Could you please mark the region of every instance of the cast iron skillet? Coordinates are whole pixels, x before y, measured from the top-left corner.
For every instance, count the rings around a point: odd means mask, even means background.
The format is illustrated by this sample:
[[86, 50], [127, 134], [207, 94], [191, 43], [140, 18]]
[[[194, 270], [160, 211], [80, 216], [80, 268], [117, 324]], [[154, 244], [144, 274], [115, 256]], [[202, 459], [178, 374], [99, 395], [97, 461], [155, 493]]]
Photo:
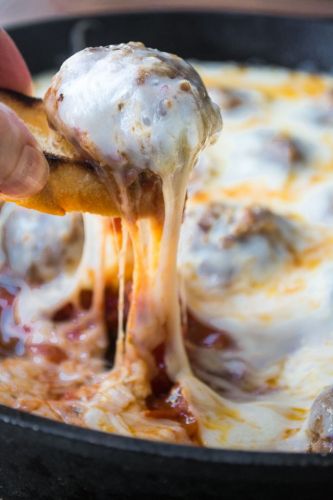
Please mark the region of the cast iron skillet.
[[[137, 497], [148, 498], [182, 498], [265, 499], [285, 497], [295, 499], [318, 498], [322, 490], [330, 499], [333, 485], [333, 456], [229, 451], [195, 448], [136, 440], [68, 426], [0, 406], [0, 498], [7, 499], [121, 499]], [[172, 12], [106, 16], [87, 20], [70, 19], [31, 25], [13, 29], [11, 33], [27, 60], [33, 73], [57, 67], [72, 52], [85, 46], [114, 43], [131, 40], [141, 40], [150, 46], [169, 51], [174, 51], [185, 57], [216, 60], [257, 61], [293, 67], [305, 66], [328, 71], [333, 68], [333, 25], [330, 21], [278, 18], [238, 14]]]

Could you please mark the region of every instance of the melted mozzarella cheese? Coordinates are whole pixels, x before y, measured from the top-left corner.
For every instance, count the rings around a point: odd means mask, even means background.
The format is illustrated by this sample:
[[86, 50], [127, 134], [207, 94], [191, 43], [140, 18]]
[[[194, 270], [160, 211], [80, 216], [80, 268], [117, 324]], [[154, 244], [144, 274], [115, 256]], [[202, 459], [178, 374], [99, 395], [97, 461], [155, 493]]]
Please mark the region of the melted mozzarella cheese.
[[[224, 432], [223, 446], [237, 448], [304, 450], [308, 447], [307, 416], [314, 400], [325, 387], [331, 384], [331, 341], [333, 332], [332, 297], [333, 263], [331, 221], [331, 165], [333, 160], [332, 133], [327, 126], [330, 118], [330, 90], [332, 83], [328, 77], [270, 69], [239, 68], [235, 65], [214, 65], [202, 66], [205, 82], [214, 89], [223, 88], [249, 92], [248, 102], [240, 103], [223, 114], [223, 106], [229, 103], [221, 100], [225, 131], [214, 146], [205, 153], [193, 175], [180, 252], [180, 271], [184, 279], [185, 295], [190, 310], [204, 323], [228, 333], [234, 342], [230, 348], [218, 349], [188, 345], [191, 362], [196, 374], [231, 402], [235, 415], [228, 418], [228, 432]], [[217, 214], [210, 227], [203, 216], [215, 204], [241, 209], [259, 205], [273, 214], [273, 219], [281, 221], [286, 230], [279, 230], [276, 224], [256, 235], [251, 234], [251, 229], [226, 248], [223, 243], [227, 234], [235, 236], [232, 219], [227, 222], [223, 213]], [[262, 98], [259, 112], [251, 101], [252, 92], [259, 92]], [[222, 427], [222, 418], [211, 417], [216, 434]], [[272, 230], [280, 235], [270, 247]]]
[[64, 268], [69, 270], [77, 266], [81, 256], [83, 245], [83, 228], [81, 216], [71, 214], [61, 218], [55, 218], [49, 215], [36, 212], [28, 212], [22, 208], [8, 204], [2, 211], [1, 223], [4, 227], [3, 242], [3, 249], [10, 267], [18, 277], [32, 285], [36, 285], [54, 279]]
[[[180, 244], [178, 269], [182, 284], [182, 300], [196, 317], [213, 331], [224, 331], [233, 342], [226, 346], [197, 345], [186, 338], [189, 366], [182, 344], [175, 272], [177, 241], [188, 168], [183, 176], [170, 175], [179, 164], [179, 136], [184, 133], [188, 144], [195, 149], [204, 145], [203, 124], [207, 117], [195, 122], [192, 117], [198, 110], [196, 88], [198, 82], [180, 60], [171, 60], [187, 74], [170, 82], [167, 75], [159, 75], [157, 85], [151, 71], [155, 64], [170, 63], [169, 56], [138, 47], [138, 53], [119, 51], [130, 59], [128, 69], [107, 51], [83, 52], [63, 66], [63, 78], [57, 77], [51, 103], [59, 109], [57, 125], [62, 131], [74, 130], [82, 148], [91, 155], [118, 168], [126, 167], [125, 151], [143, 169], [152, 158], [150, 167], [162, 174], [165, 209], [165, 221], [142, 220], [125, 222], [119, 272], [122, 291], [125, 266], [127, 233], [132, 242], [134, 258], [134, 304], [124, 333], [120, 326], [115, 370], [94, 375], [92, 389], [88, 383], [80, 397], [84, 424], [104, 431], [181, 443], [192, 442], [181, 424], [167, 418], [147, 417], [146, 401], [154, 368], [150, 353], [162, 342], [166, 342], [166, 363], [169, 376], [176, 383], [198, 423], [201, 443], [206, 446], [241, 449], [304, 451], [309, 448], [308, 417], [314, 401], [325, 387], [332, 384], [333, 312], [332, 180], [333, 144], [332, 79], [323, 75], [314, 75], [275, 68], [240, 67], [235, 64], [203, 64], [197, 66], [211, 96], [220, 105], [224, 119], [224, 131], [216, 143], [204, 152], [192, 174]], [[94, 287], [101, 296], [101, 284], [106, 277], [114, 279], [117, 250], [114, 244], [103, 250], [102, 234], [109, 236], [101, 220], [88, 217], [85, 221], [85, 248], [77, 272], [61, 274], [39, 291], [24, 287], [16, 302], [21, 321], [38, 322], [33, 334], [45, 341], [55, 324], [45, 318], [48, 309], [41, 307], [43, 300], [54, 308], [72, 298], [82, 286]], [[5, 361], [0, 380], [0, 394], [6, 394], [5, 404], [13, 405], [8, 388], [9, 377], [19, 378], [16, 367]], [[102, 86], [99, 74], [106, 78], [117, 69], [119, 73], [107, 93], [91, 91]], [[136, 88], [138, 64], [146, 54], [152, 58], [144, 61], [147, 73], [140, 88]], [[156, 112], [164, 102], [164, 91], [172, 104], [168, 118]], [[178, 88], [184, 79], [191, 83], [191, 93], [185, 96]], [[50, 405], [72, 422], [74, 418], [52, 401]], [[128, 93], [134, 92], [134, 107], [127, 107]], [[95, 306], [95, 318], [101, 318], [101, 304]], [[81, 108], [88, 96], [92, 98], [91, 107]], [[12, 327], [11, 318], [1, 317], [2, 322], [9, 321], [8, 332]], [[74, 373], [61, 368], [62, 378]], [[49, 417], [49, 410], [32, 409]], [[150, 142], [149, 134], [153, 129], [155, 134]], [[34, 370], [30, 379], [38, 380]], [[117, 106], [126, 101], [121, 111]]]

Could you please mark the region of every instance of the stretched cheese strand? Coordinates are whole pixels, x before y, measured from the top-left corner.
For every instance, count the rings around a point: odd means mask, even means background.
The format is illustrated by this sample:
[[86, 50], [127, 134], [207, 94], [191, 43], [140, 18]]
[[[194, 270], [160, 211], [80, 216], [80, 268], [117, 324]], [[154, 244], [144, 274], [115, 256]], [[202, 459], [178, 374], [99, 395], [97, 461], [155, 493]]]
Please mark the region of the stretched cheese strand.
[[186, 190], [188, 182], [188, 178], [193, 166], [191, 163], [179, 174], [178, 170], [171, 179], [167, 177], [163, 179], [163, 194], [165, 209], [165, 214], [164, 231], [161, 242], [160, 265], [161, 281], [167, 277], [169, 281], [164, 284], [164, 288], [159, 290], [159, 294], [156, 298], [157, 302], [156, 306], [158, 309], [158, 304], [166, 304], [166, 323], [168, 331], [166, 349], [166, 363], [169, 374], [173, 380], [177, 380], [183, 374], [192, 374], [185, 350], [182, 333], [181, 316], [177, 267], [177, 256], [181, 224], [185, 202]]
[[125, 348], [124, 343], [125, 343], [124, 320], [125, 296], [126, 265], [127, 259], [129, 237], [127, 228], [122, 224], [121, 241], [121, 247], [118, 253], [118, 280], [119, 284], [118, 297], [118, 320], [117, 341], [115, 361], [115, 365], [120, 365], [123, 361], [124, 352]]
[[[134, 264], [131, 303], [126, 331], [125, 354], [128, 359], [144, 358], [151, 367], [155, 364], [151, 358], [152, 353], [159, 344], [167, 342], [166, 362], [169, 374], [173, 380], [177, 380], [178, 373], [191, 373], [182, 338], [181, 318], [178, 291], [178, 280], [176, 262], [180, 228], [185, 199], [188, 174], [192, 167], [190, 161], [188, 166], [183, 169], [176, 170], [171, 179], [167, 175], [162, 181], [165, 212], [163, 219], [153, 217], [132, 222], [127, 212], [123, 212], [123, 222], [131, 239], [134, 255]], [[122, 364], [123, 356], [119, 356], [117, 360]], [[123, 289], [122, 279], [119, 287]]]

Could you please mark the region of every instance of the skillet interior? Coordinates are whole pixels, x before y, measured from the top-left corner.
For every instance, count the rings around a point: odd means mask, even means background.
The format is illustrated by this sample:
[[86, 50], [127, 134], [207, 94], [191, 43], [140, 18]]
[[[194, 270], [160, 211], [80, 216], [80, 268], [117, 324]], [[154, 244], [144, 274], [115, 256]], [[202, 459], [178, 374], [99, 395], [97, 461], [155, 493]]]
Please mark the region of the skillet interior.
[[[9, 498], [104, 498], [125, 498], [131, 494], [155, 495], [157, 491], [159, 497], [212, 497], [221, 495], [225, 498], [260, 498], [275, 497], [279, 485], [278, 497], [285, 491], [294, 498], [312, 498], [319, 483], [333, 483], [333, 456], [323, 457], [316, 455], [228, 451], [190, 448], [130, 439], [72, 427], [0, 407], [0, 497]], [[333, 24], [326, 20], [292, 19], [238, 14], [171, 12], [165, 13], [102, 16], [85, 20], [71, 19], [20, 27], [10, 31], [34, 73], [57, 67], [70, 53], [88, 45], [100, 45], [130, 40], [141, 40], [147, 44], [188, 57], [206, 60], [230, 60], [276, 64], [291, 67], [313, 67], [318, 70], [333, 70]]]

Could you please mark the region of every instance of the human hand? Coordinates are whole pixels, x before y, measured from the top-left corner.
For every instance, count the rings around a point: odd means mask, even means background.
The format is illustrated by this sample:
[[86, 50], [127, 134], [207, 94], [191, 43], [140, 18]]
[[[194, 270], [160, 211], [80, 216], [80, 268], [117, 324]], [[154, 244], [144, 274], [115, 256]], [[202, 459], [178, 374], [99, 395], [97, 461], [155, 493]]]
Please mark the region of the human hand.
[[[49, 172], [48, 164], [35, 139], [24, 124], [11, 109], [0, 103], [0, 193], [13, 197], [21, 198], [30, 196], [40, 191], [46, 183]], [[32, 85], [30, 73], [22, 57], [14, 43], [6, 32], [0, 29], [0, 87], [31, 95]]]

